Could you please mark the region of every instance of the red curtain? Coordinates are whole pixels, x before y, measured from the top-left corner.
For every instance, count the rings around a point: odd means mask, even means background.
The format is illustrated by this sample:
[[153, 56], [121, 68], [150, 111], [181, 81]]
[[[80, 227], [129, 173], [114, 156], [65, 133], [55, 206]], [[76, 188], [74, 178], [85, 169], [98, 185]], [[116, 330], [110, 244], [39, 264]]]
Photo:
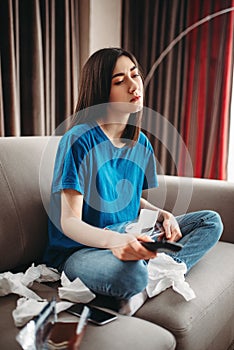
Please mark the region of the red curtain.
[[[220, 11], [234, 6], [234, 1], [216, 1], [206, 0], [189, 2], [187, 27], [191, 25], [210, 14], [217, 14], [217, 17], [212, 18], [191, 31], [186, 38], [187, 44], [186, 48], [187, 60], [187, 90], [185, 102], [184, 119], [183, 127], [181, 133], [193, 161], [194, 177], [201, 177], [221, 179], [226, 179], [227, 175], [228, 140], [230, 116], [231, 86], [233, 69], [234, 15], [234, 11], [221, 14]], [[183, 157], [181, 157], [179, 173], [183, 173]]]
[[[139, 0], [123, 0], [123, 27], [122, 46], [133, 52], [142, 66], [146, 76], [150, 76], [146, 90], [145, 105], [160, 114], [159, 118], [149, 118], [144, 121], [148, 135], [155, 151], [161, 173], [171, 175], [192, 176], [204, 178], [226, 179], [229, 135], [230, 109], [233, 70], [234, 16], [234, 0], [198, 0], [194, 1], [180, 0], [148, 0], [143, 2]], [[177, 130], [181, 139], [169, 131], [165, 119]], [[159, 62], [152, 76], [150, 73], [155, 62]], [[228, 9], [227, 13], [218, 13]], [[188, 166], [192, 162], [192, 169]]]

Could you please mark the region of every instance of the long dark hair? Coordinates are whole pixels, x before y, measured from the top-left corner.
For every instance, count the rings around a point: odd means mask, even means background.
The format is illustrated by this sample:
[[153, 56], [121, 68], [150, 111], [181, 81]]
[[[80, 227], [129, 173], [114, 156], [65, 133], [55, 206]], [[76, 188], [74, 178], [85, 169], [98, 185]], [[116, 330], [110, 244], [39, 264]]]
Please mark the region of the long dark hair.
[[[112, 75], [118, 58], [123, 55], [128, 57], [134, 64], [139, 69], [139, 73], [143, 79], [142, 73], [138, 63], [133, 54], [121, 48], [104, 48], [93, 53], [86, 62], [81, 72], [81, 76], [79, 82], [79, 95], [73, 118], [71, 122], [71, 127], [78, 124], [85, 123], [96, 120], [103, 115], [103, 109], [109, 101], [109, 98], [111, 86]], [[130, 115], [128, 123], [122, 135], [122, 138], [135, 141], [138, 139], [140, 128], [141, 112], [131, 113]], [[97, 105], [101, 105], [105, 106], [100, 108], [100, 116], [96, 108], [95, 116], [91, 108]]]

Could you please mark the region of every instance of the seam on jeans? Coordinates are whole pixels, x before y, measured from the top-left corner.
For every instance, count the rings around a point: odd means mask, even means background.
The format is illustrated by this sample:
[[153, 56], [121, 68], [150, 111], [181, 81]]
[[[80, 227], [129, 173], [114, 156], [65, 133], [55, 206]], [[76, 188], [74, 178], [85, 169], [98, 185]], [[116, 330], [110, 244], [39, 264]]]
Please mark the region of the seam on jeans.
[[[177, 262], [181, 262], [185, 263], [185, 264], [187, 268], [186, 274], [184, 275], [187, 275], [190, 270], [194, 265], [194, 264], [188, 268], [188, 267], [185, 261], [180, 258], [178, 258], [178, 255], [182, 252], [180, 251], [178, 252], [172, 253], [168, 253], [168, 255], [170, 255], [175, 261], [177, 258]], [[204, 232], [203, 239], [205, 240], [207, 238], [209, 234], [206, 232], [205, 234]], [[189, 242], [192, 237], [189, 237], [187, 241], [186, 240], [186, 245]], [[208, 253], [209, 250], [213, 248], [211, 246], [205, 253], [205, 254]]]
[[[213, 219], [211, 218], [215, 217], [215, 214], [210, 215], [212, 216], [207, 216], [204, 218], [203, 218], [198, 219], [198, 221], [193, 220], [189, 222], [182, 225], [184, 227], [186, 227], [192, 224], [198, 224], [197, 226], [198, 228], [201, 222], [203, 223], [209, 219]], [[212, 211], [209, 212], [212, 213]]]

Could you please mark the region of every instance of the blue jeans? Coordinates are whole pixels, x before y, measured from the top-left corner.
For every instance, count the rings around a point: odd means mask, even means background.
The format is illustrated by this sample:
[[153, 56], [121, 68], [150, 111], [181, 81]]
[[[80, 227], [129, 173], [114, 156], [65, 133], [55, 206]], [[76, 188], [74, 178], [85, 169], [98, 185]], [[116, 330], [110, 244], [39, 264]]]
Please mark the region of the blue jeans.
[[[70, 280], [74, 280], [78, 276], [87, 287], [95, 293], [111, 296], [120, 299], [128, 299], [134, 295], [142, 291], [146, 288], [148, 281], [148, 275], [147, 262], [143, 260], [135, 261], [122, 261], [115, 257], [110, 250], [85, 247], [73, 253], [66, 261], [64, 265], [64, 272]], [[182, 233], [182, 237], [179, 242], [184, 245], [183, 249], [177, 253], [170, 254], [176, 261], [185, 263], [188, 271], [216, 244], [220, 237], [223, 229], [221, 218], [216, 212], [205, 210], [186, 214], [176, 217]]]

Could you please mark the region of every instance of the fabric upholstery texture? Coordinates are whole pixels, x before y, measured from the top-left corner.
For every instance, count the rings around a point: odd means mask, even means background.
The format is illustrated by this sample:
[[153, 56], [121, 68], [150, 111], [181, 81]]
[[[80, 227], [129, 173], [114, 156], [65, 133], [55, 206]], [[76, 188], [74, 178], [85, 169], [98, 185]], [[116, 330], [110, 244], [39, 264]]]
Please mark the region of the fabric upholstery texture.
[[[234, 289], [234, 248], [233, 227], [234, 185], [223, 181], [194, 179], [165, 176], [159, 176], [159, 189], [150, 190], [145, 196], [151, 201], [157, 205], [173, 211], [176, 215], [182, 213], [186, 206], [188, 211], [203, 209], [212, 209], [218, 211], [224, 221], [224, 232], [220, 241], [189, 273], [186, 278], [197, 295], [196, 299], [187, 302], [178, 294], [169, 289], [154, 298], [148, 300], [133, 317], [119, 316], [117, 321], [102, 327], [88, 326], [86, 336], [83, 341], [81, 350], [104, 349], [120, 349], [139, 350], [144, 348], [148, 350], [174, 349], [183, 350], [232, 350], [234, 345], [234, 305], [233, 301]], [[47, 234], [47, 215], [41, 197], [42, 191], [49, 191], [51, 175], [44, 176], [43, 190], [39, 184], [40, 168], [45, 168], [47, 163], [50, 172], [53, 167], [53, 157], [59, 137], [53, 144], [51, 154], [46, 158], [46, 162], [42, 161], [43, 152], [49, 141], [48, 137], [27, 137], [23, 138], [0, 138], [0, 208], [1, 212], [0, 227], [0, 272], [20, 270], [34, 262], [39, 262], [45, 245]], [[15, 308], [17, 296], [9, 295], [0, 298], [0, 308], [1, 312], [0, 323], [0, 349], [16, 350], [20, 348], [14, 339], [18, 329], [14, 326], [11, 312]], [[42, 284], [35, 284], [36, 292], [49, 300], [53, 295], [57, 296], [57, 290]], [[65, 318], [69, 314], [63, 313]]]
[[[199, 350], [208, 349], [212, 350], [227, 349], [233, 338], [233, 324], [233, 319], [234, 272], [232, 267], [234, 263], [233, 245], [223, 242], [219, 242], [196, 266], [192, 268], [186, 279], [196, 294], [196, 298], [187, 302], [178, 294], [169, 289], [164, 292], [155, 298], [147, 301], [135, 316], [145, 319], [166, 328], [176, 335], [177, 345], [182, 350]], [[230, 330], [230, 336], [223, 339], [221, 347], [219, 343], [213, 343], [213, 338], [218, 334], [225, 332], [226, 324], [226, 320], [232, 320], [229, 326]]]

